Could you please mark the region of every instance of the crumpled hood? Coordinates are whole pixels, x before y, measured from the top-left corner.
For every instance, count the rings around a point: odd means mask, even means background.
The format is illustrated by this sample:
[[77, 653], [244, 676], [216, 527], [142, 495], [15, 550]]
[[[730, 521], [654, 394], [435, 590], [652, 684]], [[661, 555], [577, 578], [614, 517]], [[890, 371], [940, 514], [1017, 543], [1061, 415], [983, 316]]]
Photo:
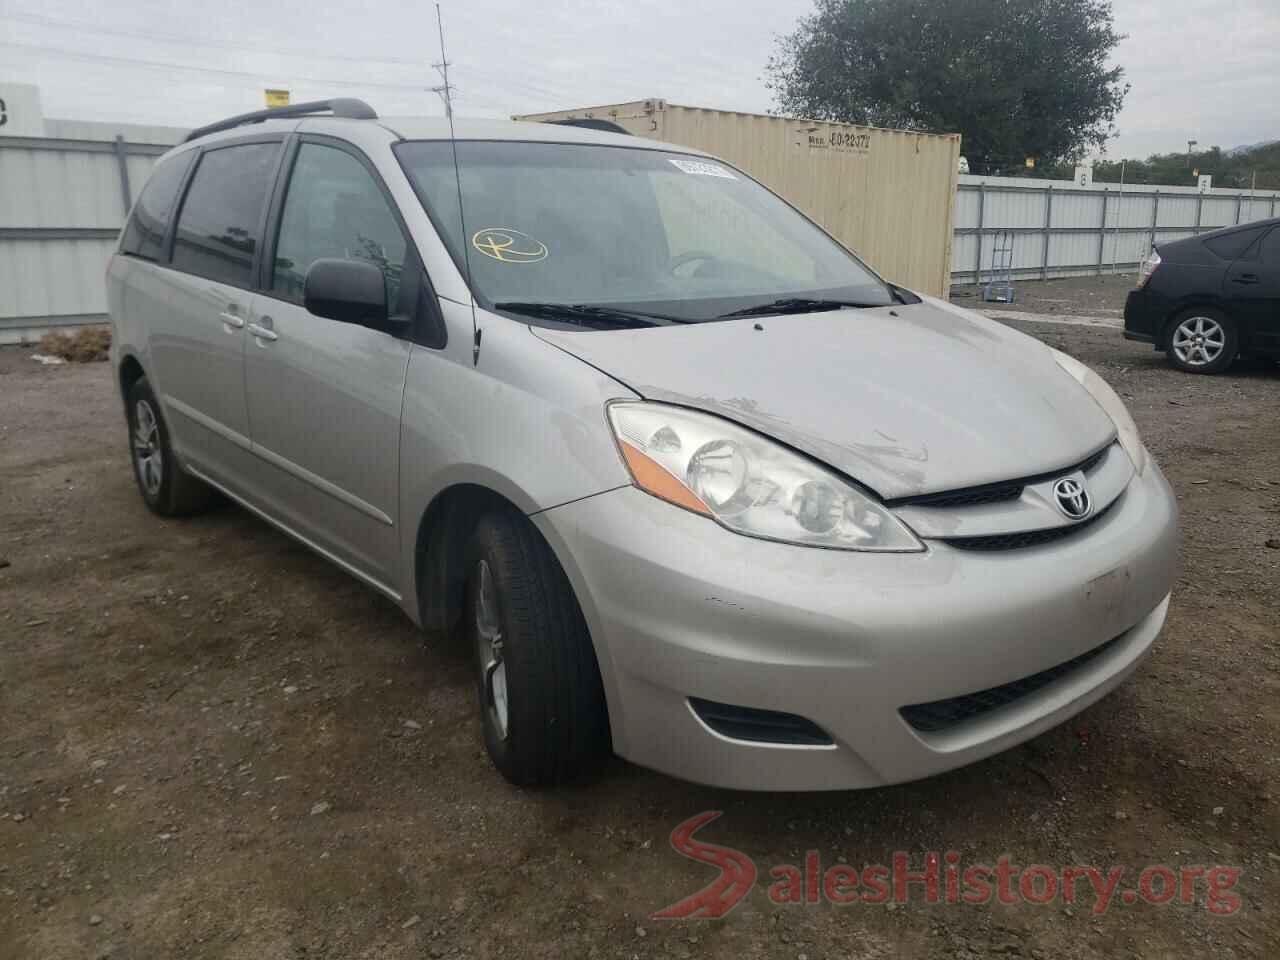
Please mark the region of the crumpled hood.
[[929, 297], [920, 304], [701, 323], [684, 326], [612, 331], [568, 331], [534, 327], [534, 334], [611, 375], [647, 399], [675, 403], [712, 412], [776, 438], [828, 464], [890, 499], [1052, 472], [1082, 460], [1114, 437], [1115, 426], [1087, 392], [1059, 367], [1044, 344], [993, 321]]

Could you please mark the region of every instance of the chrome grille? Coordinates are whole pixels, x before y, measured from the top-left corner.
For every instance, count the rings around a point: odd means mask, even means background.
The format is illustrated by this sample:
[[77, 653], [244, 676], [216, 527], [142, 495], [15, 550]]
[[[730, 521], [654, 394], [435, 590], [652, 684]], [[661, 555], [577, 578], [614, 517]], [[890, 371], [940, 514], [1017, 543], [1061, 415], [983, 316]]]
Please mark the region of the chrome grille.
[[940, 507], [964, 507], [1010, 501], [1018, 498], [1025, 487], [1079, 471], [1088, 474], [1101, 462], [1111, 448], [1110, 443], [1079, 463], [1048, 473], [1035, 476], [928, 494], [923, 494], [887, 501], [888, 507], [915, 506]]
[[1088, 528], [1106, 515], [1119, 500], [1119, 498], [1081, 522], [1053, 528], [988, 535], [948, 538], [941, 540], [956, 549], [983, 551], [997, 551], [1017, 549], [1041, 545], [1073, 536]]

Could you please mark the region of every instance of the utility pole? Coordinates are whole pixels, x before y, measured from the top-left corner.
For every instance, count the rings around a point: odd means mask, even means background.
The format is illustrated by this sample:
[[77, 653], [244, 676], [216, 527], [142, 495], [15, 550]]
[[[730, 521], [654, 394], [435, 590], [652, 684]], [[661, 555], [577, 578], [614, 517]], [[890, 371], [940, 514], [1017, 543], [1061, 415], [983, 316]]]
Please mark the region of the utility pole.
[[442, 61], [431, 65], [440, 75], [443, 81], [442, 85], [430, 88], [431, 92], [435, 93], [440, 96], [444, 106], [446, 118], [452, 120], [453, 115], [452, 100], [453, 94], [456, 89], [449, 81], [448, 70], [450, 64], [443, 52], [444, 48], [442, 19], [439, 2], [436, 6], [439, 38], [442, 52]]
[[1113, 252], [1112, 275], [1116, 274], [1117, 270], [1119, 235], [1124, 206], [1124, 190], [1127, 159], [1122, 159], [1120, 177], [1116, 220], [1112, 240]]

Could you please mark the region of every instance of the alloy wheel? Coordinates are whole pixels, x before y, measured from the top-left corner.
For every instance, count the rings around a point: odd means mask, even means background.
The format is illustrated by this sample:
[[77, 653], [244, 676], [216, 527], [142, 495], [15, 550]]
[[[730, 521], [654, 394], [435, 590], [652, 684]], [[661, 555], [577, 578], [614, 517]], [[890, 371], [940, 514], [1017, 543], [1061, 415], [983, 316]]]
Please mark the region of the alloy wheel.
[[153, 498], [159, 495], [163, 480], [163, 457], [160, 439], [158, 418], [147, 400], [139, 399], [135, 405], [133, 444], [133, 453], [139, 479], [147, 496]]
[[1192, 316], [1182, 321], [1174, 331], [1171, 346], [1178, 360], [1191, 367], [1202, 367], [1213, 363], [1222, 353], [1225, 348], [1226, 335], [1220, 323], [1211, 317], [1201, 316]]
[[474, 612], [478, 662], [482, 671], [481, 678], [484, 707], [501, 739], [506, 741], [509, 731], [509, 715], [506, 664], [504, 658], [504, 640], [498, 603], [497, 586], [487, 561], [481, 559], [477, 568]]

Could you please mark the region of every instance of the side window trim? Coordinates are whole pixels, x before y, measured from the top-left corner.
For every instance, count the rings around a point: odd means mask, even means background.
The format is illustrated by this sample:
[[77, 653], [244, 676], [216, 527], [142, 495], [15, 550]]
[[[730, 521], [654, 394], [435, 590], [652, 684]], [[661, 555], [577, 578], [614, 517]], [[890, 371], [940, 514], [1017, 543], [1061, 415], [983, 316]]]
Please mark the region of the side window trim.
[[278, 296], [273, 289], [273, 273], [284, 207], [301, 146], [308, 143], [340, 150], [355, 159], [371, 178], [381, 195], [405, 243], [407, 258], [411, 259], [420, 284], [419, 303], [412, 325], [411, 340], [433, 349], [443, 349], [447, 342], [446, 328], [436, 293], [412, 234], [408, 228], [393, 197], [376, 167], [364, 152], [349, 142], [323, 134], [295, 133], [289, 135], [270, 194], [261, 247], [261, 260], [253, 277], [256, 285], [255, 292], [271, 299], [297, 306], [294, 301]]
[[174, 240], [176, 235], [176, 225], [185, 203], [188, 190], [205, 151], [202, 146], [192, 151], [194, 157], [188, 166], [177, 192], [161, 244], [160, 254], [155, 263], [166, 266], [171, 264]]
[[282, 151], [281, 162], [271, 187], [263, 231], [262, 255], [254, 274], [255, 292], [273, 299], [281, 299], [273, 295], [272, 290], [275, 259], [284, 207], [302, 139], [296, 134], [290, 134]]
[[173, 193], [164, 229], [161, 234], [158, 254], [154, 257], [145, 256], [141, 252], [125, 250], [125, 246], [129, 238], [129, 233], [140, 214], [143, 200], [151, 186], [154, 177], [161, 164], [155, 166], [126, 214], [116, 251], [120, 255], [132, 257], [155, 264], [167, 264], [167, 243], [170, 228], [175, 220], [193, 169], [198, 160], [199, 148], [192, 150], [188, 150], [162, 159], [165, 165], [179, 162], [184, 157], [187, 165]]
[[[288, 138], [282, 133], [252, 135], [222, 140], [197, 148], [197, 156], [190, 166], [181, 185], [166, 231], [160, 258], [156, 262], [189, 276], [198, 276], [171, 265], [177, 225], [183, 212], [194, 177], [206, 155], [221, 149], [256, 143], [269, 143], [284, 144]], [[250, 271], [250, 285], [246, 287], [220, 280], [214, 282], [254, 292], [261, 264], [265, 243], [255, 243], [254, 259]], [[258, 224], [259, 231], [264, 230], [273, 199], [272, 186], [268, 192], [267, 199]], [[273, 185], [280, 177], [280, 165], [287, 150], [283, 148], [277, 151], [276, 164], [270, 178]]]

